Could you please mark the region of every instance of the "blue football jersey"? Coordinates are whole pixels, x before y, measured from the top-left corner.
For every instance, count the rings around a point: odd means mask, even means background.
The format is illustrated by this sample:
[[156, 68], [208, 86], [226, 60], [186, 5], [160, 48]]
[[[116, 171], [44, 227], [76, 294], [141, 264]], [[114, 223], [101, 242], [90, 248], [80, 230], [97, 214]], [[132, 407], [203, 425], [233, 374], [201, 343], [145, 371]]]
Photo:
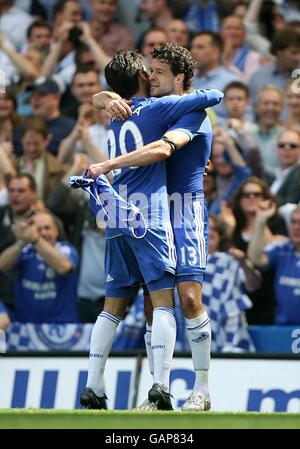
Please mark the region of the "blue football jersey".
[[[124, 122], [113, 119], [110, 124], [108, 135], [108, 147], [110, 158], [116, 157], [139, 148], [158, 139], [182, 117], [186, 114], [195, 110], [202, 110], [219, 102], [223, 95], [219, 91], [212, 89], [207, 91], [199, 90], [184, 96], [171, 95], [166, 97], [144, 99], [134, 97], [132, 107], [133, 114]], [[113, 187], [123, 198], [139, 207], [148, 223], [148, 227], [156, 227], [160, 222], [169, 220], [169, 211], [168, 207], [166, 166], [164, 161], [142, 167], [132, 167], [116, 170], [114, 174]], [[120, 234], [118, 230], [107, 227], [107, 236], [112, 237]]]
[[190, 192], [203, 192], [203, 177], [206, 165], [210, 156], [212, 139], [212, 129], [210, 121], [205, 111], [196, 111], [185, 115], [172, 126], [169, 130], [179, 130], [186, 133], [190, 136], [191, 140], [187, 145], [173, 154], [167, 161], [167, 178], [168, 192], [171, 194], [177, 192], [182, 194]]

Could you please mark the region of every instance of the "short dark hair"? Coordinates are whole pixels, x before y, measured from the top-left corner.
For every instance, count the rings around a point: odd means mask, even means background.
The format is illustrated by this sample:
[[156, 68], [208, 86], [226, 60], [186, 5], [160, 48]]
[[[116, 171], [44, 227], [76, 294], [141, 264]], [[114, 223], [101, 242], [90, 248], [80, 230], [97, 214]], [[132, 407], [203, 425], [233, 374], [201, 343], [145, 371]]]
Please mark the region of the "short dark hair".
[[52, 34], [52, 28], [45, 20], [41, 19], [35, 19], [28, 28], [27, 31], [27, 39], [29, 39], [31, 37], [32, 31], [34, 28], [47, 28]]
[[124, 98], [130, 98], [139, 90], [139, 76], [140, 72], [145, 72], [145, 68], [142, 54], [135, 51], [120, 50], [107, 65], [105, 68], [105, 77], [107, 82], [113, 91], [114, 91]]
[[233, 81], [226, 85], [225, 89], [224, 90], [224, 95], [225, 97], [229, 89], [238, 89], [242, 90], [245, 94], [248, 99], [249, 97], [249, 90], [248, 86], [244, 83], [240, 81]]
[[20, 179], [24, 178], [28, 179], [28, 181], [29, 187], [31, 191], [35, 192], [37, 191], [37, 187], [35, 179], [32, 174], [28, 173], [24, 172], [26, 173], [19, 173], [11, 177], [8, 182], [8, 187], [12, 181], [16, 179]]
[[222, 54], [224, 47], [224, 42], [222, 38], [219, 33], [214, 32], [210, 31], [203, 31], [196, 33], [192, 38], [192, 40], [197, 37], [206, 35], [210, 37], [212, 42], [212, 46], [217, 47], [220, 51]]
[[187, 91], [191, 87], [193, 79], [196, 62], [193, 57], [189, 50], [176, 44], [172, 43], [167, 43], [158, 48], [153, 49], [152, 54], [153, 59], [156, 59], [162, 62], [169, 64], [172, 72], [174, 76], [181, 74], [185, 75], [183, 83], [184, 90]]
[[292, 46], [300, 47], [300, 36], [299, 32], [298, 32], [293, 29], [287, 27], [280, 31], [279, 31], [274, 35], [271, 46], [271, 53], [275, 55], [279, 51], [281, 51], [286, 49]]

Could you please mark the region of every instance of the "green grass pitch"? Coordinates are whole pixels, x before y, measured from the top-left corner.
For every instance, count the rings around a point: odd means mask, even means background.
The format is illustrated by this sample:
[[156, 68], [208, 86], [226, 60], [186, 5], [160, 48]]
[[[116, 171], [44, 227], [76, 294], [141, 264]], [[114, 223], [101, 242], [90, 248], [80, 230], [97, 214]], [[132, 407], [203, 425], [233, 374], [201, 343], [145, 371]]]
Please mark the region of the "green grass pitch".
[[181, 412], [170, 412], [114, 411], [76, 410], [50, 410], [28, 409], [1, 409], [0, 414], [0, 429], [300, 429], [300, 414], [292, 413], [232, 413], [210, 412], [205, 413]]

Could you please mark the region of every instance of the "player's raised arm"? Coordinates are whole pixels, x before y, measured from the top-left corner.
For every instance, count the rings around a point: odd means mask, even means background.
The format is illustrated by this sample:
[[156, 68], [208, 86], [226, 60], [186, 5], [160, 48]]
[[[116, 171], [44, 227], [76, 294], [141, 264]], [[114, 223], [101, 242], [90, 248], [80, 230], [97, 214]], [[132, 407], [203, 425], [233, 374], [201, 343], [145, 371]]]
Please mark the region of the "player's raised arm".
[[212, 89], [202, 90], [200, 89], [185, 95], [180, 96], [176, 95], [170, 95], [165, 97], [161, 97], [158, 101], [157, 105], [154, 105], [153, 110], [154, 114], [156, 109], [161, 107], [164, 109], [164, 113], [167, 114], [170, 119], [170, 122], [179, 120], [182, 116], [191, 112], [196, 111], [203, 110], [209, 107], [212, 107], [220, 103], [223, 97], [223, 93], [216, 89]]

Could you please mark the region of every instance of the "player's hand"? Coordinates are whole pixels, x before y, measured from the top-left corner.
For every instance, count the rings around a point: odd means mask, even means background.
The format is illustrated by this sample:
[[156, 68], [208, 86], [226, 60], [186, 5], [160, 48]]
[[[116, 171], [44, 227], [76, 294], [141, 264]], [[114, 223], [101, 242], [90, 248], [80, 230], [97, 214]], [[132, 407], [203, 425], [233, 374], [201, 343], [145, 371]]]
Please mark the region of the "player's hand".
[[118, 120], [124, 120], [133, 114], [129, 105], [133, 102], [131, 100], [127, 100], [121, 99], [119, 100], [110, 100], [107, 104], [105, 108], [108, 113], [114, 118]]
[[102, 174], [105, 174], [109, 172], [111, 170], [107, 168], [107, 164], [106, 162], [102, 162], [104, 163], [92, 164], [88, 169], [88, 176], [94, 179], [95, 179]]

